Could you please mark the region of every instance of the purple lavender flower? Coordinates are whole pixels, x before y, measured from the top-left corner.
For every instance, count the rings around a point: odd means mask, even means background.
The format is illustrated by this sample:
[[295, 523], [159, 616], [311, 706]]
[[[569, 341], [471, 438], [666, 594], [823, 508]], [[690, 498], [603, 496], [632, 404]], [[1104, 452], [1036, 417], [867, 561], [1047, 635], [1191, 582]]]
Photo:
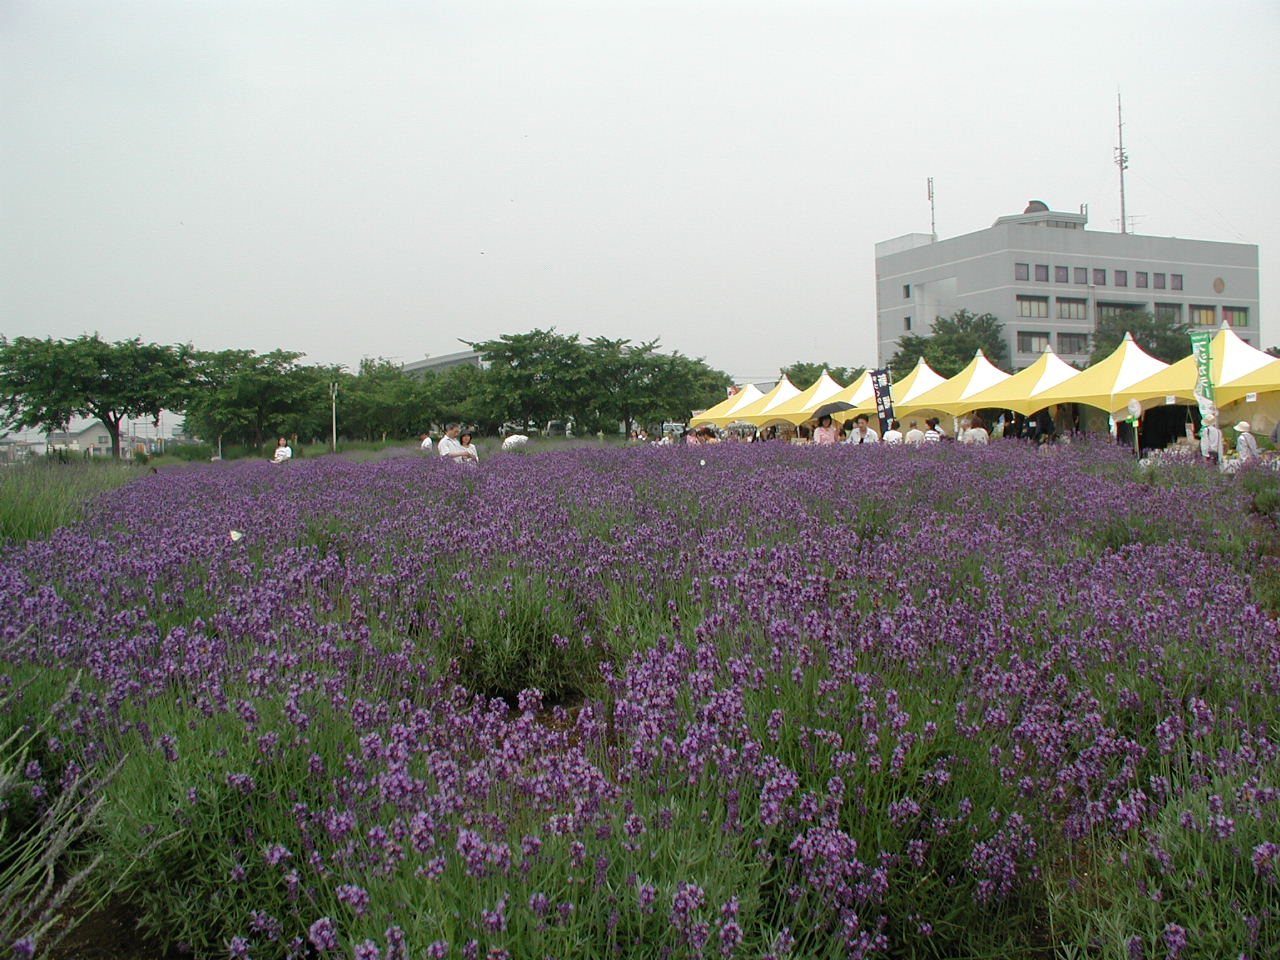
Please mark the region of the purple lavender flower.
[[1175, 923], [1168, 923], [1165, 927], [1163, 937], [1168, 953], [1168, 960], [1179, 960], [1183, 955], [1189, 943], [1186, 930]]
[[328, 917], [322, 917], [311, 924], [308, 933], [309, 942], [321, 953], [337, 949], [338, 945], [337, 928], [332, 919]]

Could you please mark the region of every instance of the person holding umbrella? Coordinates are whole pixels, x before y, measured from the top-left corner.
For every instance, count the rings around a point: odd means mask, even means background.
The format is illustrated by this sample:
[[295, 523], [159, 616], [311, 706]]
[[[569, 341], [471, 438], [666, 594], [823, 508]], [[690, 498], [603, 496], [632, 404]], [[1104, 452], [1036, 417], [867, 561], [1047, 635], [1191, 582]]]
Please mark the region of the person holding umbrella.
[[838, 432], [830, 415], [823, 414], [819, 419], [813, 433], [814, 443], [818, 445], [833, 445], [837, 443]]

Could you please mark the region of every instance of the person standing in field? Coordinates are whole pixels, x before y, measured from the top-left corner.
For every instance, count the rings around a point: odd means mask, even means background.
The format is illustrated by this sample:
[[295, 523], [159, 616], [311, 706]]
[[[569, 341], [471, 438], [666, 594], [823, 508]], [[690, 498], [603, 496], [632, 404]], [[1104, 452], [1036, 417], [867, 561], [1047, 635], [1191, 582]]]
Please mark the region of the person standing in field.
[[906, 444], [915, 445], [923, 444], [926, 434], [919, 429], [917, 421], [909, 421], [909, 430], [906, 432], [904, 440]]
[[814, 443], [818, 445], [834, 445], [837, 441], [838, 431], [829, 415], [825, 415], [819, 419], [818, 424], [814, 430], [813, 437]]
[[455, 462], [466, 459], [470, 459], [472, 455], [465, 450], [459, 440], [460, 424], [455, 422], [447, 424], [445, 432], [436, 446], [438, 454]]
[[1259, 449], [1257, 441], [1251, 432], [1251, 425], [1246, 421], [1240, 421], [1235, 426], [1238, 436], [1236, 442], [1237, 455], [1242, 463], [1257, 459], [1259, 455]]
[[466, 464], [475, 465], [479, 463], [478, 450], [472, 442], [472, 434], [470, 430], [460, 432], [458, 439], [459, 444], [465, 455], [458, 461]]
[[273, 463], [282, 463], [291, 459], [293, 455], [292, 450], [286, 438], [282, 437], [278, 439], [278, 444], [271, 461]]
[[879, 435], [869, 425], [869, 417], [864, 414], [855, 417], [854, 428], [845, 439], [845, 444], [875, 444], [880, 442]]
[[904, 438], [900, 428], [900, 420], [894, 419], [890, 421], [889, 429], [885, 431], [882, 439], [885, 444], [901, 444]]
[[1216, 424], [1216, 417], [1208, 415], [1203, 418], [1200, 436], [1200, 447], [1203, 458], [1208, 462], [1215, 465], [1220, 464], [1224, 456], [1224, 443], [1222, 431]]
[[968, 425], [960, 436], [960, 442], [971, 445], [989, 445], [989, 435], [980, 417], [974, 415], [968, 419]]
[[429, 433], [422, 433], [420, 439], [420, 449], [424, 454], [428, 454], [432, 451], [433, 445], [432, 439]]
[[926, 423], [927, 429], [924, 434], [924, 442], [929, 443], [938, 442], [946, 437], [941, 428], [939, 419], [935, 417], [926, 418]]

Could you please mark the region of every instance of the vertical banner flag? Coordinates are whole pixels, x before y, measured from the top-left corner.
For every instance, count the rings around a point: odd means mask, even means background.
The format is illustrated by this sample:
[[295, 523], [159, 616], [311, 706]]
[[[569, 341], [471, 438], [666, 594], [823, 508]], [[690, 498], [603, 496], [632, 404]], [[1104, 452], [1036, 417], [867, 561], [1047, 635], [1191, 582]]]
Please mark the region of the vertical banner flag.
[[1193, 355], [1197, 372], [1197, 378], [1194, 394], [1202, 415], [1216, 411], [1214, 403], [1214, 391], [1211, 373], [1211, 349], [1212, 331], [1195, 331], [1190, 334]]
[[881, 436], [888, 429], [889, 423], [893, 417], [893, 406], [890, 385], [890, 376], [888, 368], [872, 370], [871, 379], [879, 422]]

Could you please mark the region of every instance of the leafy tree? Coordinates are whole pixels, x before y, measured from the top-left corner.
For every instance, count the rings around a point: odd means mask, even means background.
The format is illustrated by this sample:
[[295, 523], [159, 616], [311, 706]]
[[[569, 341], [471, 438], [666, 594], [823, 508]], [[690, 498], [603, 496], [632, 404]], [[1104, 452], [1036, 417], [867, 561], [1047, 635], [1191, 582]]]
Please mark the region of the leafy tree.
[[574, 418], [585, 432], [622, 430], [629, 433], [635, 423], [687, 418], [691, 412], [724, 395], [724, 389], [731, 381], [727, 375], [709, 368], [703, 361], [689, 358], [679, 353], [665, 354], [659, 352], [656, 340], [633, 345], [630, 341], [596, 337], [583, 347], [589, 376], [589, 386], [580, 399]]
[[327, 387], [329, 371], [323, 368], [308, 368], [296, 364], [302, 353], [279, 350], [259, 355], [249, 349], [196, 353], [194, 375], [195, 386], [186, 408], [187, 422], [193, 434], [208, 440], [224, 437], [234, 442], [253, 444], [260, 448], [269, 435], [298, 433], [311, 436], [320, 423], [328, 423], [329, 401]]
[[670, 355], [657, 355], [654, 359], [655, 370], [651, 378], [650, 389], [636, 409], [638, 418], [653, 424], [667, 419], [686, 421], [695, 409], [705, 409], [725, 397], [726, 389], [734, 383], [728, 374], [710, 367], [702, 360], [687, 357], [677, 351]]
[[120, 457], [120, 426], [125, 419], [148, 417], [157, 421], [163, 409], [181, 409], [189, 383], [189, 360], [187, 348], [143, 343], [137, 338], [108, 344], [96, 335], [67, 340], [40, 339], [20, 337], [10, 342], [0, 337], [0, 417], [7, 425], [55, 430], [65, 428], [73, 416], [94, 417], [102, 422], [110, 437], [113, 457]]
[[507, 406], [495, 399], [498, 392], [491, 382], [489, 371], [470, 365], [463, 364], [425, 375], [418, 394], [423, 398], [418, 409], [428, 414], [428, 419], [436, 423], [458, 422], [476, 426], [482, 433], [496, 433], [501, 424], [510, 418], [506, 417]]
[[962, 308], [948, 318], [939, 316], [935, 319], [929, 336], [907, 335], [899, 339], [899, 349], [890, 360], [891, 374], [896, 381], [911, 371], [921, 356], [938, 373], [945, 377], [954, 376], [972, 361], [977, 350], [981, 349], [989, 361], [998, 367], [1007, 368], [1009, 361], [1008, 346], [1004, 338], [1002, 322], [991, 313], [976, 315]]
[[490, 365], [483, 380], [489, 412], [495, 420], [521, 422], [527, 427], [529, 423], [568, 418], [583, 411], [593, 385], [585, 351], [577, 336], [557, 335], [554, 330], [536, 329], [524, 334], [505, 334], [495, 340], [476, 342], [464, 341]]
[[856, 380], [864, 371], [866, 367], [846, 367], [819, 363], [797, 362], [782, 368], [780, 372], [798, 388], [804, 389], [816, 382], [824, 371], [833, 379], [842, 385], [847, 386]]
[[597, 337], [591, 339], [586, 351], [594, 385], [587, 415], [578, 419], [585, 431], [591, 432], [621, 423], [628, 434], [639, 411], [652, 407], [662, 389], [664, 365], [656, 350], [657, 340], [634, 345], [629, 341]]
[[1189, 325], [1179, 320], [1157, 316], [1149, 312], [1127, 311], [1114, 316], [1099, 318], [1096, 325], [1093, 340], [1093, 349], [1089, 359], [1089, 365], [1096, 363], [1112, 353], [1121, 343], [1126, 332], [1131, 333], [1136, 343], [1150, 355], [1168, 363], [1173, 363], [1186, 357], [1190, 352]]
[[342, 401], [342, 432], [372, 440], [390, 436], [407, 437], [420, 431], [420, 408], [414, 403], [419, 381], [396, 364], [386, 360], [365, 358], [355, 376], [345, 375], [341, 382], [339, 396]]

